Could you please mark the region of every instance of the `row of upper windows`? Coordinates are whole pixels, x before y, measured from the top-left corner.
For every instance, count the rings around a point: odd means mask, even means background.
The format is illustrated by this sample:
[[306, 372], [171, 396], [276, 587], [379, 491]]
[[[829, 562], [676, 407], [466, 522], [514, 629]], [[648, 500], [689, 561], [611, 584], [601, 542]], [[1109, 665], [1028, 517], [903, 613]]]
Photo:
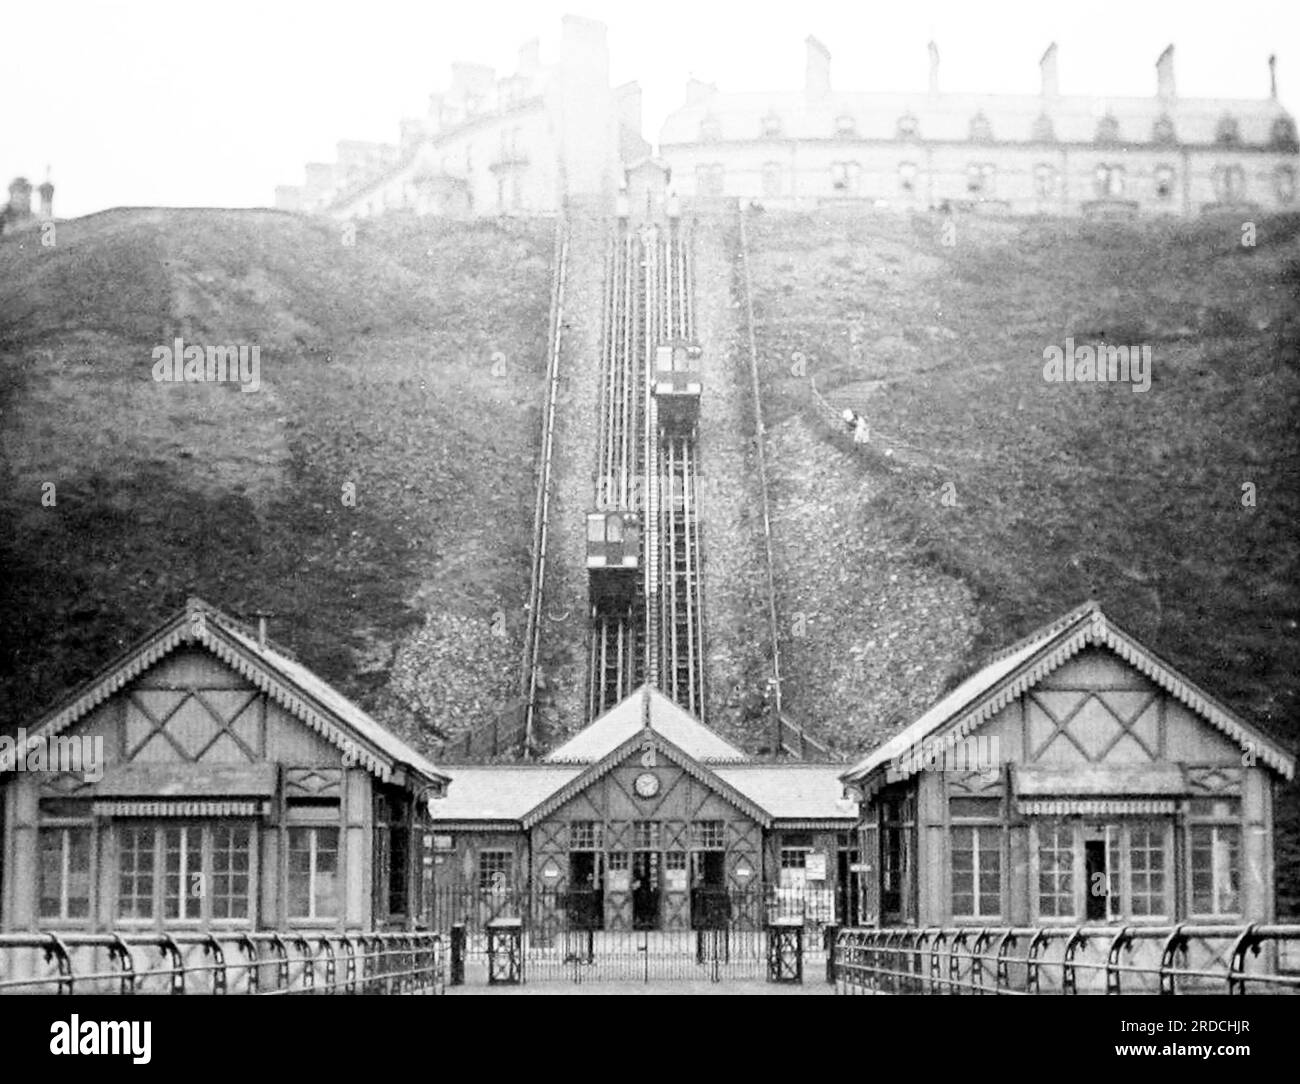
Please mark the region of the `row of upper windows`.
[[[1274, 149], [1295, 150], [1298, 146], [1295, 122], [1289, 117], [1279, 117], [1272, 123], [1268, 145]], [[1238, 118], [1225, 113], [1216, 124], [1215, 143], [1224, 146], [1243, 146]], [[1119, 120], [1112, 114], [1106, 114], [1098, 122], [1093, 141], [1101, 146], [1123, 142]], [[1159, 145], [1172, 145], [1178, 142], [1174, 122], [1167, 113], [1155, 120], [1149, 141]], [[979, 112], [969, 121], [968, 138], [974, 142], [992, 142], [994, 138], [992, 124], [983, 112]], [[1029, 135], [1030, 141], [1051, 142], [1056, 139], [1052, 118], [1042, 113], [1033, 122]], [[905, 114], [896, 121], [895, 138], [902, 140], [920, 139], [919, 120], [913, 114]], [[781, 138], [785, 132], [781, 117], [773, 112], [760, 119], [758, 138]], [[700, 141], [709, 142], [722, 140], [721, 121], [716, 117], [708, 114], [700, 123]], [[834, 137], [839, 138], [857, 138], [857, 120], [850, 114], [840, 114], [834, 121]]]
[[[1211, 181], [1217, 198], [1223, 202], [1233, 202], [1247, 197], [1247, 180], [1243, 167], [1233, 164], [1217, 166], [1211, 171]], [[1099, 198], [1121, 198], [1128, 188], [1129, 176], [1124, 165], [1105, 163], [1097, 166], [1092, 175], [1093, 192]], [[966, 189], [972, 196], [987, 198], [996, 194], [997, 169], [993, 163], [972, 163], [967, 168]], [[719, 164], [700, 164], [695, 171], [699, 195], [725, 196], [725, 169]], [[833, 162], [829, 171], [833, 190], [849, 193], [856, 192], [862, 170], [859, 162]], [[789, 168], [781, 163], [767, 163], [762, 168], [762, 196], [776, 199], [784, 194]], [[1034, 167], [1034, 191], [1039, 198], [1051, 198], [1060, 194], [1060, 171], [1049, 163]], [[1296, 169], [1289, 164], [1276, 167], [1273, 176], [1274, 194], [1279, 202], [1290, 204], [1296, 197]], [[1174, 166], [1160, 165], [1153, 172], [1154, 192], [1159, 199], [1173, 200], [1177, 193], [1177, 171]], [[906, 193], [916, 192], [920, 173], [917, 163], [903, 162], [898, 165], [899, 189]]]

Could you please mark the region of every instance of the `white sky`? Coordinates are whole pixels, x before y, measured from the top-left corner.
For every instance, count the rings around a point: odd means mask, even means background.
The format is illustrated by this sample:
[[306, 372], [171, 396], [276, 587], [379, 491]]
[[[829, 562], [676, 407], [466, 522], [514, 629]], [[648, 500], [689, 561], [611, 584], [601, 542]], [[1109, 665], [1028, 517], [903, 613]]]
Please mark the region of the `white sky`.
[[1235, 0], [1227, 5], [1181, 0], [890, 0], [783, 0], [617, 0], [423, 0], [231, 0], [201, 5], [185, 0], [45, 0], [12, 5], [0, 25], [0, 185], [21, 173], [37, 184], [51, 166], [60, 218], [118, 205], [270, 206], [275, 184], [300, 184], [305, 161], [332, 159], [339, 138], [397, 141], [399, 118], [424, 114], [429, 93], [446, 85], [452, 60], [482, 61], [511, 72], [520, 43], [538, 35], [546, 63], [557, 57], [560, 17], [568, 10], [609, 24], [614, 83], [639, 80], [645, 92], [645, 136], [655, 143], [663, 116], [681, 104], [688, 74], [719, 83], [722, 90], [795, 89], [803, 84], [803, 38], [813, 33], [831, 49], [833, 86], [856, 90], [899, 90], [926, 86], [926, 43], [933, 35], [941, 51], [941, 87], [952, 91], [1037, 92], [1037, 61], [1050, 40], [1059, 42], [1062, 93], [1144, 95], [1155, 93], [1154, 60], [1166, 44], [1175, 42], [1177, 90], [1184, 97], [1267, 97], [1267, 55], [1278, 53], [1280, 96], [1289, 105], [1300, 95], [1300, 4], [1292, 0]]

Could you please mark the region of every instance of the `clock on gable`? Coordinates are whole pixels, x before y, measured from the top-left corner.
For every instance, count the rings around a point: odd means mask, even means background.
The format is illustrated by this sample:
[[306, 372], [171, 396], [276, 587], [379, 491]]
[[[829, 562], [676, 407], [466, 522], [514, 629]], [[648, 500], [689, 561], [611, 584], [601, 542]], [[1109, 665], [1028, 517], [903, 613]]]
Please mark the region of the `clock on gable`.
[[659, 792], [660, 782], [657, 776], [651, 772], [644, 772], [636, 777], [634, 784], [635, 793], [642, 798], [652, 798]]

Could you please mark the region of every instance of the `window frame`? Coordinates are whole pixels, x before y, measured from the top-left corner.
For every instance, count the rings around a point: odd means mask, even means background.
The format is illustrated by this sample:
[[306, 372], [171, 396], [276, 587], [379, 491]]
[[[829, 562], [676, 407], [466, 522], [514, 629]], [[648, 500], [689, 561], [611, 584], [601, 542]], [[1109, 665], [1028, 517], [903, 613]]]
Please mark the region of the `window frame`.
[[[1186, 914], [1190, 920], [1216, 920], [1240, 918], [1244, 915], [1245, 893], [1245, 834], [1242, 814], [1243, 804], [1237, 795], [1209, 798], [1192, 798], [1187, 807], [1185, 840], [1186, 896]], [[1221, 910], [1218, 905], [1220, 892], [1217, 863], [1219, 836], [1221, 831], [1235, 832], [1235, 866], [1228, 870], [1230, 877], [1236, 875], [1236, 910]], [[1196, 909], [1197, 896], [1195, 887], [1197, 846], [1196, 841], [1197, 832], [1210, 831], [1212, 911], [1200, 911]], [[1197, 811], [1197, 801], [1231, 802], [1231, 812], [1219, 813], [1213, 810], [1207, 813]]]
[[[96, 914], [98, 867], [97, 827], [93, 819], [42, 818], [37, 826], [36, 849], [37, 870], [34, 914], [39, 924], [55, 926], [73, 926], [94, 923]], [[86, 832], [87, 863], [86, 912], [85, 917], [69, 915], [69, 901], [68, 886], [70, 878], [71, 834]], [[46, 915], [42, 913], [42, 903], [46, 900], [44, 878], [44, 854], [43, 837], [56, 833], [60, 839], [60, 861], [58, 891], [59, 915]]]
[[[307, 821], [286, 825], [285, 844], [284, 914], [288, 923], [298, 925], [337, 925], [342, 922], [346, 911], [346, 879], [344, 865], [344, 836], [341, 825], [336, 822], [327, 823]], [[335, 841], [335, 915], [316, 914], [317, 905], [318, 837], [321, 832], [333, 832]], [[297, 915], [293, 913], [293, 894], [291, 883], [296, 875], [292, 868], [293, 836], [297, 832], [310, 833], [308, 896], [310, 915]]]
[[[1173, 919], [1177, 901], [1174, 817], [1161, 815], [1139, 816], [1117, 815], [1111, 820], [1074, 816], [1065, 818], [1035, 817], [1030, 819], [1031, 859], [1031, 913], [1034, 924], [1052, 926], [1085, 924], [1087, 920], [1087, 897], [1090, 890], [1086, 868], [1087, 837], [1100, 833], [1107, 846], [1107, 906], [1103, 922], [1133, 925], [1168, 925]], [[1156, 831], [1159, 841], [1162, 911], [1150, 914], [1135, 914], [1133, 906], [1133, 832], [1135, 828]], [[1045, 914], [1042, 909], [1043, 845], [1042, 832], [1049, 827], [1055, 833], [1065, 830], [1069, 837], [1069, 897], [1059, 890], [1060, 871], [1053, 871], [1058, 878], [1058, 891], [1051, 893], [1054, 899], [1069, 898], [1071, 910], [1068, 914]]]
[[[213, 817], [122, 818], [111, 825], [112, 855], [111, 883], [113, 923], [134, 930], [188, 928], [250, 928], [256, 925], [259, 894], [259, 837], [257, 820], [252, 817], [223, 818]], [[243, 873], [247, 880], [245, 913], [242, 917], [214, 916], [212, 887], [217, 876], [214, 866], [216, 831], [223, 829], [234, 831], [241, 828], [247, 832], [247, 868]], [[146, 916], [127, 916], [123, 914], [123, 834], [145, 830], [153, 835], [147, 851], [151, 856], [149, 903], [150, 914]], [[169, 866], [168, 834], [173, 831], [181, 832], [180, 867], [175, 873]], [[193, 869], [187, 859], [193, 854], [189, 842], [190, 831], [198, 831], [198, 870]], [[168, 888], [169, 879], [179, 875], [179, 893], [173, 897]], [[180, 914], [168, 915], [169, 901], [175, 898]], [[199, 893], [192, 892], [193, 878], [198, 878]], [[196, 914], [188, 914], [190, 902], [196, 902]], [[132, 877], [139, 878], [143, 872], [134, 869]]]

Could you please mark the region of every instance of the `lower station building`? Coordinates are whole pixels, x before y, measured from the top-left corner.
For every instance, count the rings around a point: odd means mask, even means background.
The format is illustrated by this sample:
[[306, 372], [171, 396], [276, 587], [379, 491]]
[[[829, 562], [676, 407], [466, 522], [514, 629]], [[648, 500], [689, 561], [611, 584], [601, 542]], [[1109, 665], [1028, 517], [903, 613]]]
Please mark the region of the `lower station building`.
[[195, 599], [14, 740], [0, 741], [0, 932], [228, 932], [246, 930], [361, 931], [410, 928], [422, 912], [420, 806], [443, 792], [448, 777], [302, 665], [217, 609]]
[[[684, 930], [713, 923], [725, 907], [728, 923], [758, 928], [776, 914], [803, 916], [809, 923], [857, 922], [855, 803], [845, 800], [841, 764], [757, 763], [658, 691], [647, 685], [614, 707], [536, 764], [447, 767], [451, 780], [447, 798], [430, 808], [434, 823], [434, 880], [438, 897], [457, 910], [456, 920], [516, 917], [527, 902], [582, 912], [582, 925], [595, 930]], [[463, 914], [466, 900], [472, 900], [475, 914]]]
[[1233, 925], [1274, 920], [1274, 788], [1294, 776], [1295, 758], [1272, 739], [1250, 726], [1113, 623], [1090, 602], [1010, 648], [943, 697], [922, 716], [842, 776], [862, 801], [863, 924], [886, 926], [995, 926], [1207, 923]]

